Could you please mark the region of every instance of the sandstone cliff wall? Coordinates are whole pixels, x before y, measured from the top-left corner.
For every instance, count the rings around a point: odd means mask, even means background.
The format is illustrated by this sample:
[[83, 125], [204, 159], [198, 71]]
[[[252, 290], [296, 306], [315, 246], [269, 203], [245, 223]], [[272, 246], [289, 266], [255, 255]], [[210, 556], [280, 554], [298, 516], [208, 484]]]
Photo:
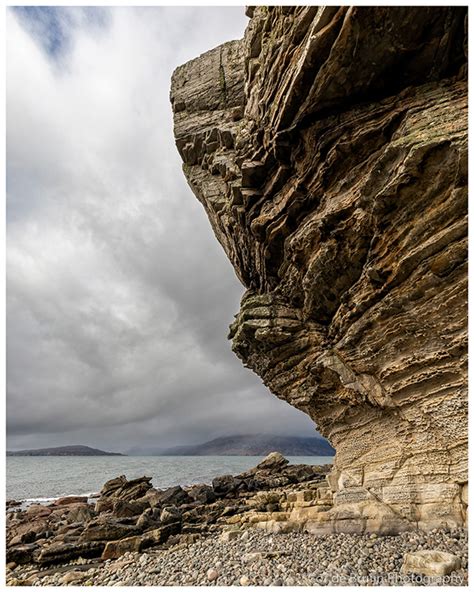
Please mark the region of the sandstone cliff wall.
[[213, 229], [247, 291], [230, 333], [236, 355], [260, 376], [274, 394], [306, 412], [338, 451], [330, 481], [334, 507], [313, 518], [307, 529], [314, 532], [379, 530], [386, 531], [465, 524], [467, 507], [467, 163], [466, 9], [461, 7], [248, 7], [250, 21], [243, 40], [229, 42], [178, 68], [173, 75], [171, 97], [174, 113], [176, 142], [190, 187], [204, 206]]

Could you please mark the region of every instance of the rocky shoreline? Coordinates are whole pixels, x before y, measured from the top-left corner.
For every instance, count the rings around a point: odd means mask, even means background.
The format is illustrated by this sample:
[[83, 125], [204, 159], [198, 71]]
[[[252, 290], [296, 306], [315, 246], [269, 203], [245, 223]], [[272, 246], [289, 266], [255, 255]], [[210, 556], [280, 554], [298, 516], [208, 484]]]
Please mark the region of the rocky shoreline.
[[7, 554], [6, 584], [11, 585], [273, 585], [397, 584], [401, 583], [467, 585], [467, 532], [463, 529], [408, 532], [391, 536], [372, 534], [313, 534], [307, 526], [304, 513], [313, 510], [325, 512], [331, 495], [326, 478], [331, 466], [290, 465], [279, 453], [272, 453], [255, 468], [236, 476], [226, 475], [214, 479], [211, 485], [177, 486], [162, 490], [153, 488], [149, 477], [129, 480], [122, 476], [105, 483], [95, 503], [78, 496], [62, 498], [47, 506], [35, 504], [23, 510], [13, 502], [7, 503]]

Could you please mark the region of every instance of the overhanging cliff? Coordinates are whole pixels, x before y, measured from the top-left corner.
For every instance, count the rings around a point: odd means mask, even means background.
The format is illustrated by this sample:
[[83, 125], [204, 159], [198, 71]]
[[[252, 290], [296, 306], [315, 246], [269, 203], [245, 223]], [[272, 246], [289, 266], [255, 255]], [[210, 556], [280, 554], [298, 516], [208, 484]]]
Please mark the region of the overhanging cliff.
[[312, 532], [394, 530], [465, 524], [467, 495], [467, 9], [460, 7], [264, 7], [247, 8], [250, 21], [243, 40], [229, 42], [178, 68], [173, 75], [171, 97], [174, 112], [176, 141], [188, 183], [205, 208], [215, 234], [247, 290], [230, 333], [235, 353], [276, 395], [306, 412], [338, 451], [330, 482], [334, 493], [332, 509], [313, 517]]

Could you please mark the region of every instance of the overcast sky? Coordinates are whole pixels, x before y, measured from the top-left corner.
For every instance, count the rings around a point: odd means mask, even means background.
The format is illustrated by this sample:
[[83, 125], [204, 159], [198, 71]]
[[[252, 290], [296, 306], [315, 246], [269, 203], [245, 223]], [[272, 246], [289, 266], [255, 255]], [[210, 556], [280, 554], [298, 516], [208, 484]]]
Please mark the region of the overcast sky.
[[186, 184], [173, 140], [168, 88], [174, 67], [225, 41], [241, 37], [247, 22], [243, 8], [80, 9], [76, 8], [10, 9], [7, 16], [7, 423], [8, 447], [12, 449], [80, 443], [123, 452], [136, 445], [158, 446], [200, 442], [219, 435], [262, 432], [313, 436], [315, 427], [306, 416], [270, 394], [257, 376], [245, 369], [231, 351], [226, 335], [244, 291], [211, 230], [203, 209]]

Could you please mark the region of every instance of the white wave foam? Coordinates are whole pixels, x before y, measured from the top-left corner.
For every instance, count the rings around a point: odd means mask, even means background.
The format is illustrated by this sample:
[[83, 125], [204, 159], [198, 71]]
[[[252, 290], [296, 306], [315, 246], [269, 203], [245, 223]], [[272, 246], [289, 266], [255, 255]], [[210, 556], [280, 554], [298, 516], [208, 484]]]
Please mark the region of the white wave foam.
[[98, 496], [98, 492], [86, 492], [88, 493], [72, 494], [68, 494], [60, 495], [53, 497], [41, 497], [27, 498], [20, 500], [22, 503], [26, 503], [30, 505], [34, 503], [43, 504], [47, 503], [51, 503], [57, 500], [62, 498], [73, 497], [82, 497], [93, 498]]

